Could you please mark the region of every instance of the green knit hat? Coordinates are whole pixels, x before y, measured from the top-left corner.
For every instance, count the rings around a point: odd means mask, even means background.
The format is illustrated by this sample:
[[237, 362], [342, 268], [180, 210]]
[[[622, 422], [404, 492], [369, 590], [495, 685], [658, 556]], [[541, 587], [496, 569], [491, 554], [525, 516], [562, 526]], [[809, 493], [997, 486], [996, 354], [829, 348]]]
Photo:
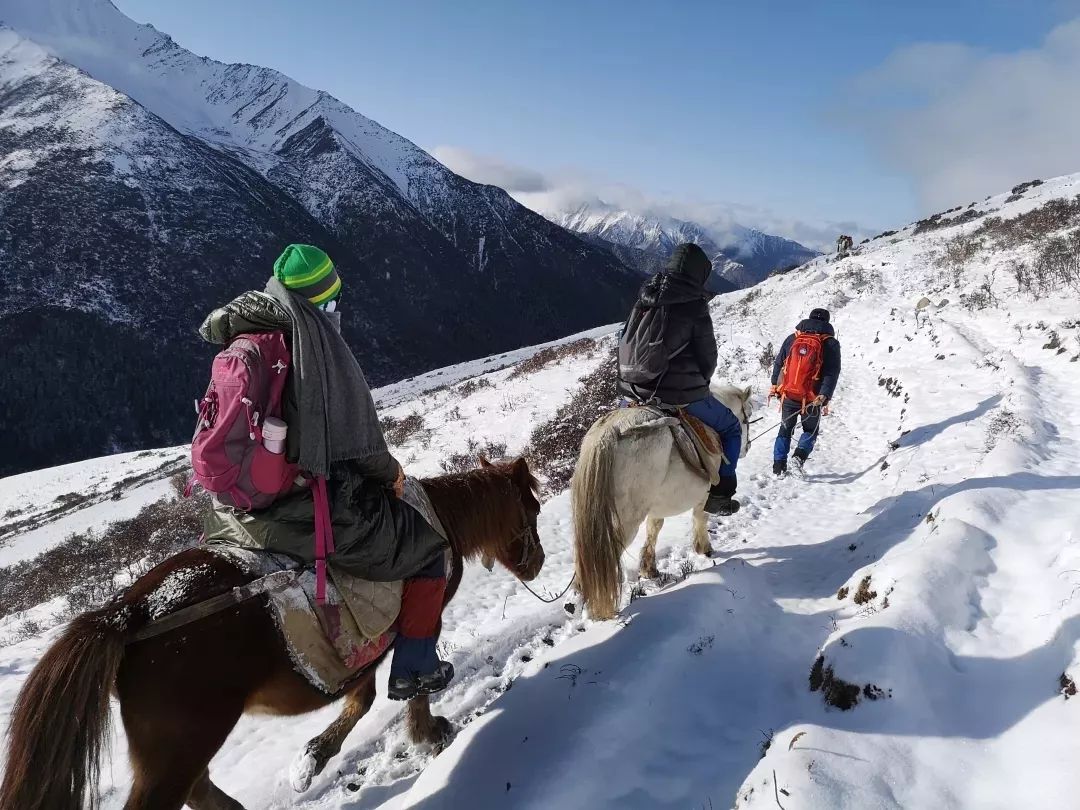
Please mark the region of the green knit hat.
[[338, 298], [341, 290], [341, 282], [333, 263], [327, 254], [317, 247], [301, 244], [290, 244], [276, 261], [274, 265], [274, 275], [285, 287], [306, 298], [314, 305], [320, 306]]

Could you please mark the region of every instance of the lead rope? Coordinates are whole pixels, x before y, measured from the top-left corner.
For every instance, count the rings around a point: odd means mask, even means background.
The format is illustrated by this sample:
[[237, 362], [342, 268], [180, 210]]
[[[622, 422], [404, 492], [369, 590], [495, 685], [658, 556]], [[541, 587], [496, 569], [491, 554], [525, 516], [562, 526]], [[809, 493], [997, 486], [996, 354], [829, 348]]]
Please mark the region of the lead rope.
[[317, 476], [314, 483], [315, 533], [316, 604], [322, 607], [326, 602], [326, 558], [328, 554], [333, 554], [335, 549], [329, 511], [329, 507], [325, 476]]
[[545, 598], [534, 591], [526, 582], [519, 580], [520, 584], [531, 594], [540, 601], [549, 604], [557, 601], [563, 597], [570, 589], [573, 585], [576, 579], [576, 572], [561, 593], [551, 598]]

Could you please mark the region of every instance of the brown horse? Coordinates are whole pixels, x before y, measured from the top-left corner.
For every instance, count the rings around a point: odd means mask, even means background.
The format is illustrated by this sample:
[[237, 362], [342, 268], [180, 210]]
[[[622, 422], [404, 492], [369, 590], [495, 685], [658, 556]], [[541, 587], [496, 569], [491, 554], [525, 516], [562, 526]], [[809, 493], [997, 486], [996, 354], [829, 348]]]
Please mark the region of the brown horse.
[[[335, 700], [313, 687], [294, 668], [262, 595], [167, 633], [134, 643], [130, 637], [150, 621], [148, 599], [171, 572], [199, 567], [204, 573], [194, 594], [175, 608], [200, 602], [252, 579], [218, 556], [195, 547], [174, 556], [146, 574], [104, 608], [76, 617], [33, 669], [19, 695], [12, 716], [9, 753], [0, 794], [0, 810], [78, 810], [97, 803], [100, 754], [108, 742], [111, 692], [118, 697], [134, 775], [126, 810], [174, 810], [187, 804], [196, 810], [244, 810], [210, 781], [208, 765], [245, 711], [292, 716], [322, 708]], [[523, 581], [536, 577], [545, 557], [535, 528], [539, 509], [535, 481], [523, 459], [508, 463], [483, 463], [479, 469], [422, 482], [449, 536], [454, 562], [443, 605], [453, 597], [461, 580], [463, 560], [489, 554]], [[305, 748], [319, 773], [376, 698], [374, 663], [345, 691], [342, 715]], [[407, 726], [414, 742], [440, 743], [453, 731], [447, 719], [431, 715], [427, 696], [409, 701]]]

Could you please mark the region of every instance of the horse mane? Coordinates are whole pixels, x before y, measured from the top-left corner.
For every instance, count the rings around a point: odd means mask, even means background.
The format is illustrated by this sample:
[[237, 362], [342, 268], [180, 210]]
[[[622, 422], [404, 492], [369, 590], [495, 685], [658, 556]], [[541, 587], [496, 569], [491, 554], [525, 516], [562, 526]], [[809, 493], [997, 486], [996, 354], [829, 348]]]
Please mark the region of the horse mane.
[[710, 385], [710, 391], [716, 398], [721, 399], [728, 397], [740, 400], [745, 400], [745, 389], [730, 383], [724, 383], [712, 382]]
[[541, 508], [536, 494], [540, 486], [522, 459], [515, 462], [495, 462], [464, 472], [425, 479], [421, 482], [448, 535], [452, 547], [466, 559], [474, 559], [485, 553], [495, 555], [506, 548], [521, 528], [521, 506], [534, 513]]

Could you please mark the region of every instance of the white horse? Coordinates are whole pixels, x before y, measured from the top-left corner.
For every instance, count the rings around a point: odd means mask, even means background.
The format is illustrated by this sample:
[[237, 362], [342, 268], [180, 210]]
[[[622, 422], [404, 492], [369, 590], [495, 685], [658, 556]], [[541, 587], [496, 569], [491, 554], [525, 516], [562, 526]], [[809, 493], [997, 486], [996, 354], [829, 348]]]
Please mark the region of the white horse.
[[[658, 577], [655, 554], [656, 541], [665, 518], [693, 510], [694, 551], [706, 555], [711, 552], [704, 508], [710, 484], [685, 463], [668, 428], [640, 429], [623, 433], [624, 429], [641, 423], [641, 414], [634, 409], [620, 409], [603, 415], [590, 429], [584, 438], [571, 484], [572, 511], [575, 533], [577, 586], [592, 617], [599, 619], [612, 618], [617, 611], [622, 585], [621, 555], [634, 539], [642, 523], [647, 520], [647, 539], [640, 558], [640, 572], [643, 577]], [[741, 458], [749, 446], [749, 421], [752, 410], [751, 389], [713, 383], [711, 393], [738, 417], [742, 426]]]

